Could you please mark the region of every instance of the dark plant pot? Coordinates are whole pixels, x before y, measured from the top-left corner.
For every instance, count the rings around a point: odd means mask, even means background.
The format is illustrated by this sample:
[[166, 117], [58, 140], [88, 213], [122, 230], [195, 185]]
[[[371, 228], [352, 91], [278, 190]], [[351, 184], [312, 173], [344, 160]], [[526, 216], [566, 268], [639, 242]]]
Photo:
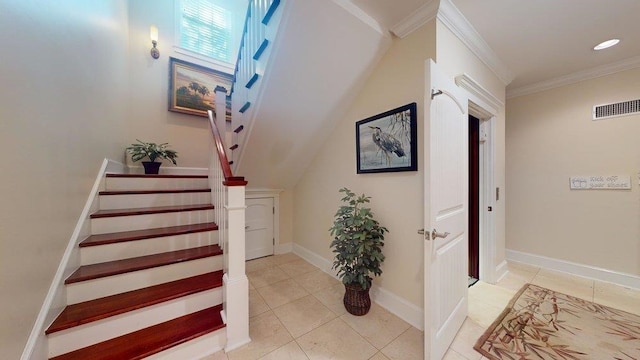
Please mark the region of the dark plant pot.
[[159, 173], [159, 169], [162, 163], [158, 162], [153, 162], [143, 161], [142, 163], [144, 167], [145, 171], [145, 174], [157, 174]]
[[366, 315], [369, 311], [371, 306], [371, 302], [369, 294], [369, 289], [363, 290], [359, 284], [345, 284], [345, 293], [343, 301], [345, 308], [349, 313], [358, 316]]

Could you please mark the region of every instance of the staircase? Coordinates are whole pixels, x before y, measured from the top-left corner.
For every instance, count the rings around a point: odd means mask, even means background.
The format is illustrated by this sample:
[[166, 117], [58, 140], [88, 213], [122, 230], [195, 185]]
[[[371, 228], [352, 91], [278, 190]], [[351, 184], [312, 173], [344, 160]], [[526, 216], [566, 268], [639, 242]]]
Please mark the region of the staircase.
[[226, 328], [221, 316], [223, 297], [223, 252], [218, 243], [218, 227], [214, 221], [214, 210], [208, 176], [138, 175], [106, 174], [104, 191], [99, 192], [99, 210], [90, 215], [91, 235], [79, 243], [80, 267], [65, 279], [67, 306], [46, 331], [50, 359], [196, 359], [224, 348], [227, 342]]

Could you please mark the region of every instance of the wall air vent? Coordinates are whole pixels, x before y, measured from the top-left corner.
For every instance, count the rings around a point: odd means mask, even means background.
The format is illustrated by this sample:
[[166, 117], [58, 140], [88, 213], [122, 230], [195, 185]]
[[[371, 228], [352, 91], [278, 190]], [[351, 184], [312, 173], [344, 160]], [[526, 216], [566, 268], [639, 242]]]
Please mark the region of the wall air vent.
[[640, 114], [640, 99], [636, 99], [638, 100], [633, 100], [609, 104], [599, 105], [593, 106], [593, 120], [599, 120], [616, 117], [632, 115], [636, 114]]

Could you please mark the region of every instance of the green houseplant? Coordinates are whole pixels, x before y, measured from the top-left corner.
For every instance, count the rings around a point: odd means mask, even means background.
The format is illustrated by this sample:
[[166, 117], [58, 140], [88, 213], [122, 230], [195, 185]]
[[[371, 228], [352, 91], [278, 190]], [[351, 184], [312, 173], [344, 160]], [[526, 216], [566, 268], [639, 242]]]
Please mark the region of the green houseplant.
[[135, 140], [139, 141], [126, 148], [127, 153], [131, 154], [132, 161], [135, 162], [148, 157], [149, 161], [142, 161], [145, 170], [145, 174], [158, 174], [161, 162], [156, 162], [156, 159], [166, 159], [170, 161], [175, 165], [177, 164], [175, 159], [178, 157], [176, 151], [168, 149], [169, 145], [166, 143], [158, 144], [150, 142], [144, 142], [137, 139]]
[[371, 304], [369, 292], [372, 282], [371, 275], [378, 276], [382, 274], [381, 265], [385, 258], [382, 249], [384, 245], [384, 234], [389, 231], [373, 218], [373, 212], [363, 204], [370, 203], [370, 197], [363, 194], [358, 196], [347, 188], [343, 188], [338, 191], [344, 194], [341, 205], [334, 216], [334, 222], [330, 230], [333, 239], [330, 245], [335, 256], [332, 268], [338, 271], [337, 275], [342, 281], [345, 287], [345, 294], [343, 302], [347, 311], [354, 315], [364, 315], [369, 311]]

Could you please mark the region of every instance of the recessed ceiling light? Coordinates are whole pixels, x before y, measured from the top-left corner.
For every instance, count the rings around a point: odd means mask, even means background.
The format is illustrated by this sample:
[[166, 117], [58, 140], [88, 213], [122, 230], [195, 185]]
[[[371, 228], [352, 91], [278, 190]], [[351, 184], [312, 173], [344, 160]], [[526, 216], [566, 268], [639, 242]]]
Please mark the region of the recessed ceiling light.
[[602, 50], [613, 46], [618, 44], [621, 41], [618, 39], [612, 39], [605, 41], [597, 45], [592, 49], [596, 50]]

